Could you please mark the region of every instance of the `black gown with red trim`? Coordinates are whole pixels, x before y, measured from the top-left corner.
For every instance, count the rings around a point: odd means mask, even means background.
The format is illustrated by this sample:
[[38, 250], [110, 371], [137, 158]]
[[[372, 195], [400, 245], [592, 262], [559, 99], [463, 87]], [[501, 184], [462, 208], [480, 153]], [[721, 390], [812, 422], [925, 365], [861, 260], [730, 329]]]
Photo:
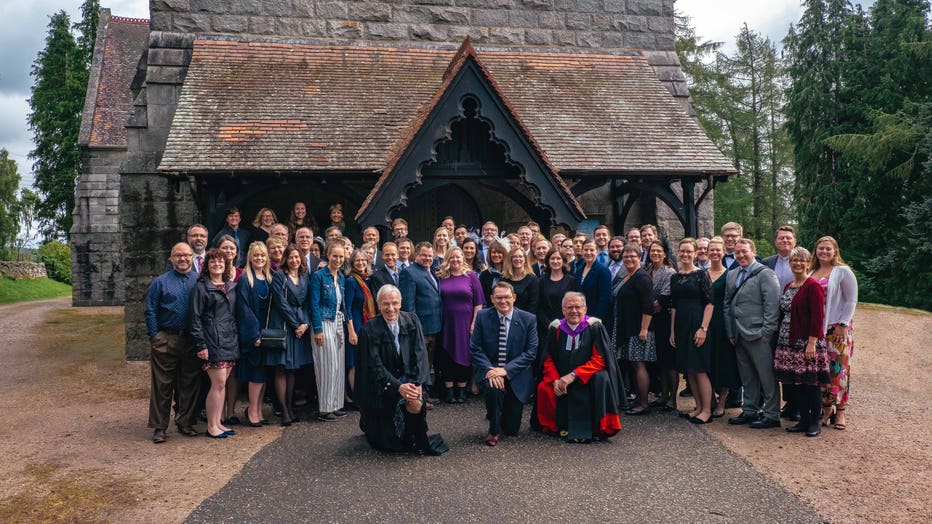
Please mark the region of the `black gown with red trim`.
[[[555, 321], [550, 325], [546, 339], [543, 378], [537, 389], [537, 411], [543, 431], [551, 433], [567, 432], [566, 439], [587, 441], [595, 437], [609, 438], [621, 429], [618, 406], [623, 404], [621, 382], [615, 354], [609, 342], [609, 337], [606, 329], [598, 318], [589, 318], [590, 325], [577, 335], [573, 349], [567, 350], [568, 335], [559, 329], [559, 321]], [[553, 393], [553, 382], [574, 370], [579, 378], [569, 385], [566, 395], [558, 397]]]

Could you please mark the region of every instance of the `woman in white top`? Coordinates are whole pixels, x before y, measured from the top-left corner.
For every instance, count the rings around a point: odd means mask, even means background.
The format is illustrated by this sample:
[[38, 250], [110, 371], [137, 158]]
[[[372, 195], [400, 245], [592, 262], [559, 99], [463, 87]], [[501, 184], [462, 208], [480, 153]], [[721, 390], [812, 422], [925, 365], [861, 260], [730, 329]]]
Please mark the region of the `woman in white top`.
[[810, 276], [820, 284], [825, 292], [825, 315], [824, 328], [826, 345], [829, 358], [829, 368], [831, 383], [824, 387], [823, 396], [824, 416], [822, 425], [828, 425], [829, 421], [833, 421], [835, 429], [842, 430], [846, 428], [845, 409], [849, 399], [850, 379], [850, 358], [854, 355], [852, 318], [857, 304], [858, 294], [858, 287], [855, 275], [842, 259], [837, 241], [832, 236], [824, 236], [816, 241], [814, 250], [815, 254], [810, 265], [812, 272]]

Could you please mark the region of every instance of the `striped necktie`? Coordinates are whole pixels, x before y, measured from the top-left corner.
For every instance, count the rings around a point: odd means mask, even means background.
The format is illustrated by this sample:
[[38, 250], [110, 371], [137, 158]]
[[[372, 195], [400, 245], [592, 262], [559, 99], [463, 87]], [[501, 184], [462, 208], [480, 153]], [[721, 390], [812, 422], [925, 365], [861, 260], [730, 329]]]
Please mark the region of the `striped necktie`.
[[500, 318], [499, 343], [498, 350], [498, 362], [499, 366], [504, 366], [506, 362], [507, 351], [506, 347], [507, 335], [506, 326], [507, 318], [503, 314]]

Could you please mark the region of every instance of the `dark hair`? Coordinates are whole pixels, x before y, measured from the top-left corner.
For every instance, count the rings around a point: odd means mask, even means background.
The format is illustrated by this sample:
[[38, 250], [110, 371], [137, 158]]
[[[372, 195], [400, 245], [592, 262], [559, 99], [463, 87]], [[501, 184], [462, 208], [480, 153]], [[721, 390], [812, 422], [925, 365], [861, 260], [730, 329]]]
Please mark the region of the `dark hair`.
[[417, 244], [413, 251], [415, 254], [419, 253], [422, 249], [426, 247], [431, 249], [432, 251], [433, 249], [433, 245], [431, 242], [427, 241], [423, 241], [418, 243]]
[[549, 274], [550, 270], [549, 262], [553, 254], [559, 254], [563, 262], [563, 271], [565, 274], [568, 270], [568, 262], [567, 258], [563, 252], [556, 246], [552, 246], [548, 251], [545, 257], [545, 262], [546, 270]]
[[662, 249], [664, 256], [662, 263], [662, 265], [672, 268], [674, 268], [673, 264], [669, 258], [669, 255], [665, 246], [663, 242], [658, 239], [651, 242], [651, 243], [648, 247], [648, 261], [650, 264], [649, 251], [654, 245], [658, 245]]
[[[224, 261], [223, 281], [232, 281], [235, 275], [235, 270], [233, 270], [232, 262], [226, 259], [218, 248], [212, 248], [206, 251], [202, 264], [202, 268], [209, 268], [210, 261], [216, 258]], [[209, 269], [202, 271], [198, 278], [204, 280], [209, 280]]]
[[240, 213], [240, 212], [237, 207], [231, 207], [226, 209], [225, 213], [225, 217], [229, 217], [231, 215], [236, 213]]
[[308, 271], [306, 258], [302, 256], [300, 251], [295, 244], [290, 244], [284, 249], [281, 266], [281, 271], [288, 275], [290, 271], [288, 264], [288, 259], [292, 251], [297, 252], [300, 259], [300, 265], [298, 269], [298, 276], [305, 275]]

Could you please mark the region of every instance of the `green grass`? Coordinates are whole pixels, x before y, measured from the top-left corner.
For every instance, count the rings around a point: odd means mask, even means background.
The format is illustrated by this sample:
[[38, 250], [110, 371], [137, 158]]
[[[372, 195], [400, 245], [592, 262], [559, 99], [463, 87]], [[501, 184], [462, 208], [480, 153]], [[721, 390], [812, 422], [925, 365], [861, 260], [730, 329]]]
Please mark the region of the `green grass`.
[[0, 304], [42, 300], [61, 297], [70, 296], [72, 292], [71, 286], [46, 278], [31, 280], [14, 280], [7, 278], [0, 277]]

